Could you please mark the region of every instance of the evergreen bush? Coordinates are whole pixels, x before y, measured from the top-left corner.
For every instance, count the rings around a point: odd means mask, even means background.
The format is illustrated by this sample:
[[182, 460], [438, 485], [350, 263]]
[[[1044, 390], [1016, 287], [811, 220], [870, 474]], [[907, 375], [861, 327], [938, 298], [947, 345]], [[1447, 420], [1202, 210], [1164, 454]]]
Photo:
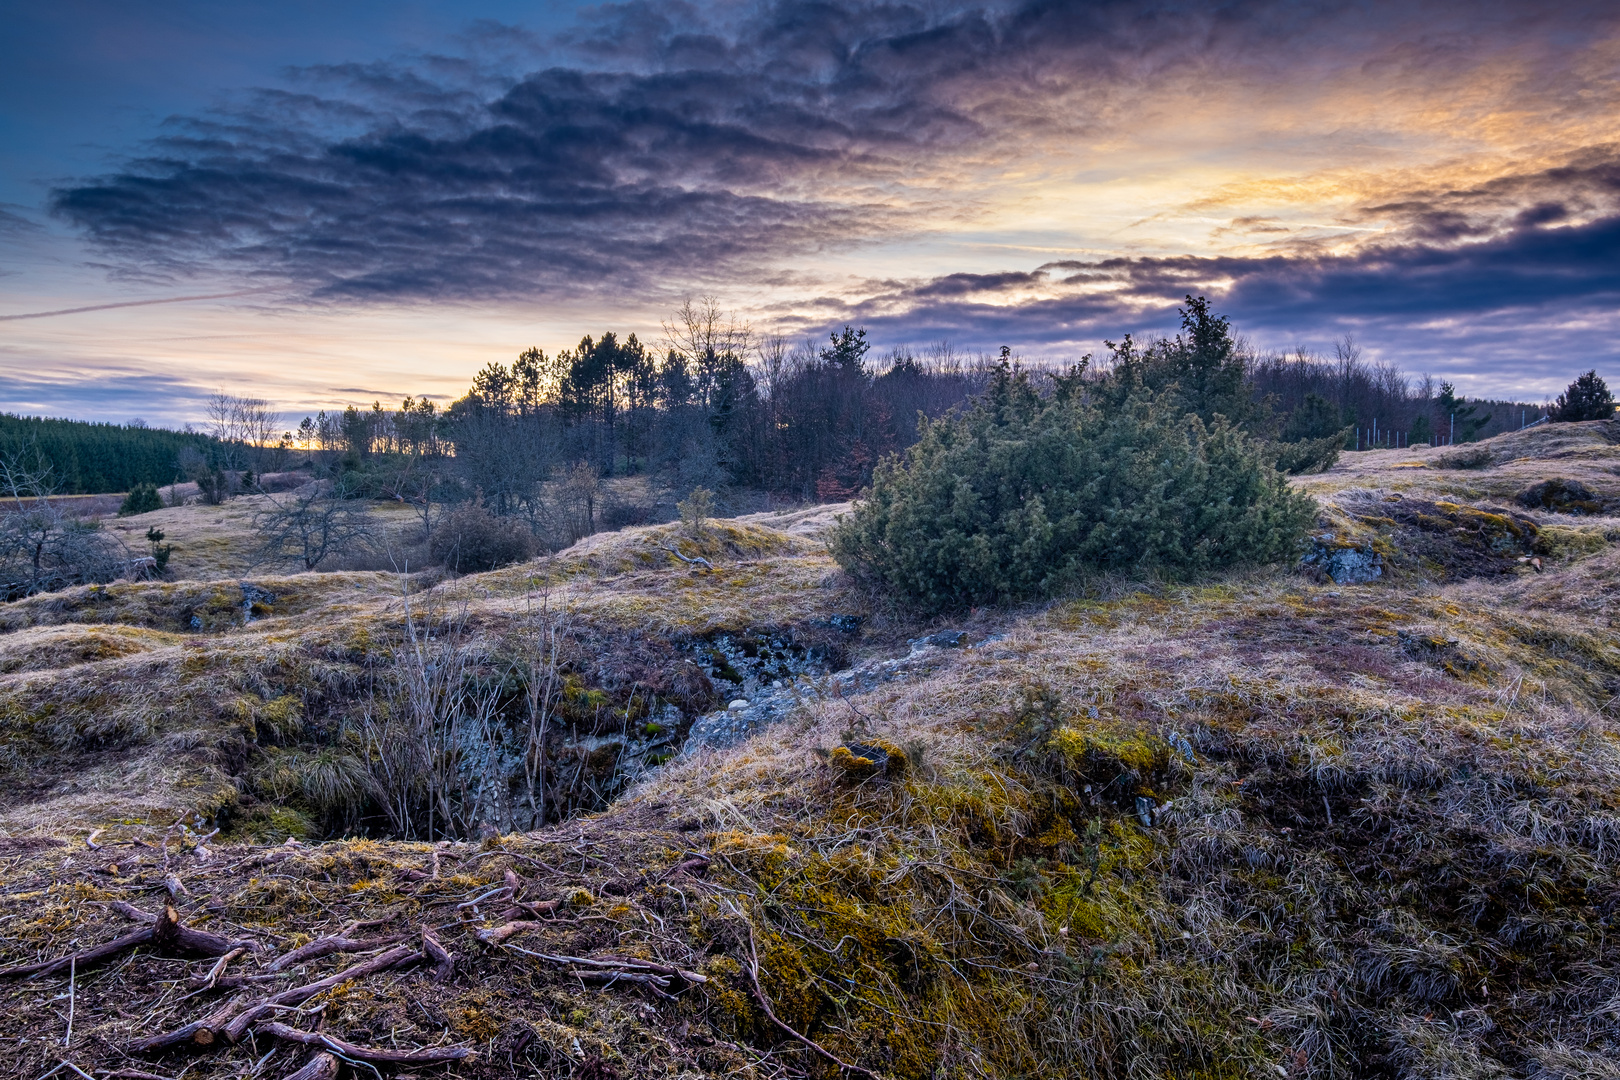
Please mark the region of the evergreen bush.
[[1082, 399], [1078, 379], [1067, 380], [1047, 399], [1003, 362], [988, 392], [968, 410], [924, 425], [921, 440], [900, 460], [891, 458], [878, 468], [865, 498], [834, 532], [831, 543], [837, 561], [857, 578], [892, 589], [934, 610], [1051, 595], [1091, 572], [1112, 571], [1176, 577], [1240, 563], [1272, 562], [1290, 557], [1317, 510], [1312, 499], [1290, 489], [1261, 446], [1218, 416], [1208, 425], [1174, 396], [1140, 389], [1104, 408]]
[[143, 514], [163, 508], [163, 501], [155, 484], [139, 483], [132, 487], [121, 504], [117, 514], [121, 517]]

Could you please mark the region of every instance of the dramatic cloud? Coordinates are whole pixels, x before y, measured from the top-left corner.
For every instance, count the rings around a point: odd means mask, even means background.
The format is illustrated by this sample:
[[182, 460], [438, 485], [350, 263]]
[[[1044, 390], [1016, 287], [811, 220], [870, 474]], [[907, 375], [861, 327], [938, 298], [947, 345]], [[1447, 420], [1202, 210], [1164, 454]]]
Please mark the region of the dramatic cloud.
[[[971, 218], [973, 178], [1027, 146], [1118, 126], [1134, 101], [1237, 78], [1275, 77], [1273, 55], [1313, 36], [1352, 31], [1356, 49], [1315, 52], [1324, 69], [1379, 59], [1388, 82], [1409, 78], [1413, 58], [1382, 55], [1398, 36], [1372, 32], [1364, 16], [1327, 6], [1307, 14], [1291, 3], [1235, 4], [1191, 12], [1175, 5], [1034, 3], [961, 9], [871, 4], [785, 3], [737, 8], [717, 22], [686, 6], [634, 4], [604, 8], [566, 42], [575, 62], [545, 67], [485, 97], [490, 78], [461, 61], [430, 57], [411, 66], [351, 65], [304, 72], [305, 93], [265, 92], [222, 116], [173, 120], [173, 131], [124, 172], [56, 192], [53, 208], [125, 265], [162, 275], [226, 268], [322, 298], [488, 298], [578, 290], [629, 293], [673, 280], [724, 283], [827, 249], [927, 230], [943, 207]], [[1424, 194], [1365, 213], [1405, 220], [1437, 242], [1474, 236], [1474, 209], [1464, 197]], [[1470, 15], [1476, 26], [1513, 20], [1488, 6]], [[1459, 58], [1429, 49], [1422, 62], [1454, 68]], [[1548, 219], [1569, 209], [1549, 203], [1527, 211]], [[1503, 185], [1483, 195], [1501, 205], [1516, 194]]]
[[602, 5], [559, 39], [481, 23], [461, 43], [468, 53], [308, 68], [209, 113], [171, 118], [159, 139], [106, 175], [56, 188], [50, 204], [116, 273], [196, 292], [251, 288], [295, 307], [390, 310], [428, 304], [589, 311], [646, 328], [679, 296], [706, 291], [738, 296], [759, 321], [793, 333], [859, 319], [891, 338], [951, 337], [968, 346], [1070, 347], [1133, 330], [1169, 330], [1182, 294], [1207, 293], [1257, 335], [1313, 337], [1353, 328], [1391, 344], [1421, 327], [1435, 355], [1495, 328], [1478, 368], [1511, 364], [1508, 313], [1538, 329], [1558, 320], [1589, 327], [1587, 343], [1612, 340], [1620, 195], [1620, 37], [1612, 4], [1485, 2], [1465, 7], [1429, 0], [1300, 4], [1292, 0], [911, 2], [729, 2]]

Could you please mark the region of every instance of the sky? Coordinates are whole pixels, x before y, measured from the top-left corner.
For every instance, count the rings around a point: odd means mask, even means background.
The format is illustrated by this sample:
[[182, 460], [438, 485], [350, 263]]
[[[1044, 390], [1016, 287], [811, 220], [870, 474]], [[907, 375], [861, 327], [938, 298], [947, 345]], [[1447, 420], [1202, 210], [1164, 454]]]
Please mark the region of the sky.
[[482, 365], [611, 329], [653, 341], [682, 299], [709, 295], [760, 332], [803, 342], [847, 323], [866, 327], [879, 352], [947, 341], [964, 353], [1011, 348], [1033, 362], [1063, 362], [1105, 352], [1104, 341], [1174, 332], [1183, 296], [1205, 294], [1259, 350], [1328, 353], [1349, 334], [1366, 357], [1453, 382], [1466, 394], [1544, 401], [1589, 367], [1620, 381], [1620, 9], [1612, 3], [1256, 2], [674, 2], [629, 4], [135, 0], [0, 0], [0, 5], [0, 411], [172, 424], [199, 419], [216, 389], [272, 399], [289, 421], [322, 407], [459, 396]]

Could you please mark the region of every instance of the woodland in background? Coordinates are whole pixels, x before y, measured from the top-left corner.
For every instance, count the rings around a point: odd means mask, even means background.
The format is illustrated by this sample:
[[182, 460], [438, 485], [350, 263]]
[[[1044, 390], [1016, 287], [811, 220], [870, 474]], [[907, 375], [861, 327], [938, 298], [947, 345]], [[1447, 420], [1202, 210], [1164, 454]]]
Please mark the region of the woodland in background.
[[[467, 394], [444, 409], [427, 398], [406, 398], [400, 407], [323, 411], [286, 432], [269, 401], [220, 393], [209, 399], [204, 432], [0, 416], [0, 458], [21, 482], [11, 494], [17, 535], [9, 590], [35, 592], [45, 581], [102, 580], [134, 564], [161, 574], [166, 560], [161, 533], [148, 537], [150, 552], [116, 550], [43, 501], [56, 494], [124, 490], [126, 516], [193, 499], [213, 505], [245, 492], [264, 496], [254, 524], [263, 537], [262, 562], [309, 570], [362, 561], [444, 566], [459, 572], [487, 569], [560, 548], [600, 530], [671, 519], [677, 500], [695, 491], [713, 493], [719, 513], [735, 513], [776, 500], [799, 503], [847, 500], [869, 487], [878, 464], [913, 447], [925, 425], [982, 397], [1001, 371], [1018, 372], [1036, 395], [1074, 394], [1107, 415], [1129, 400], [1170, 396], [1209, 426], [1218, 414], [1286, 473], [1326, 469], [1344, 449], [1471, 441], [1541, 419], [1547, 409], [1522, 403], [1460, 399], [1449, 384], [1409, 377], [1387, 363], [1368, 363], [1348, 338], [1329, 357], [1259, 355], [1201, 298], [1187, 297], [1181, 334], [1137, 344], [1128, 334], [1095, 363], [1089, 355], [1068, 370], [1023, 366], [1012, 354], [967, 356], [943, 342], [920, 351], [898, 347], [877, 358], [864, 329], [847, 326], [821, 343], [758, 336], [708, 298], [681, 306], [656, 347], [608, 332], [551, 355], [535, 348], [478, 372]], [[377, 499], [412, 507], [421, 526], [409, 551], [376, 536], [364, 507]], [[77, 552], [86, 542], [99, 551], [95, 574], [76, 575], [63, 554], [61, 573], [46, 573], [49, 551]], [[1554, 409], [1574, 416], [1577, 399], [1602, 411], [1602, 380], [1589, 373]]]
[[[1000, 360], [962, 354], [945, 342], [919, 352], [899, 347], [876, 359], [864, 330], [847, 326], [824, 343], [790, 347], [782, 338], [757, 338], [708, 299], [683, 306], [658, 349], [609, 332], [549, 356], [538, 348], [525, 351], [510, 366], [494, 362], [479, 372], [467, 394], [443, 411], [426, 399], [407, 399], [398, 410], [352, 408], [307, 418], [283, 443], [295, 458], [321, 469], [392, 475], [371, 485], [395, 497], [425, 498], [447, 481], [446, 498], [478, 492], [497, 516], [532, 516], [544, 480], [657, 474], [679, 492], [698, 487], [763, 491], [796, 501], [835, 501], [852, 497], [869, 484], [877, 462], [916, 443], [919, 418], [935, 419], [984, 392]], [[1352, 341], [1342, 342], [1333, 358], [1255, 354], [1201, 299], [1187, 301], [1217, 333], [1202, 345], [1174, 337], [1138, 346], [1128, 336], [1085, 375], [1094, 382], [1121, 368], [1136, 368], [1150, 389], [1199, 375], [1200, 365], [1220, 368], [1222, 409], [1252, 437], [1287, 445], [1343, 433], [1344, 448], [1472, 440], [1540, 418], [1544, 407], [1505, 401], [1462, 401], [1447, 384], [1412, 379], [1388, 364], [1366, 362]], [[1049, 394], [1063, 373], [1037, 367], [1027, 372], [1036, 389]]]

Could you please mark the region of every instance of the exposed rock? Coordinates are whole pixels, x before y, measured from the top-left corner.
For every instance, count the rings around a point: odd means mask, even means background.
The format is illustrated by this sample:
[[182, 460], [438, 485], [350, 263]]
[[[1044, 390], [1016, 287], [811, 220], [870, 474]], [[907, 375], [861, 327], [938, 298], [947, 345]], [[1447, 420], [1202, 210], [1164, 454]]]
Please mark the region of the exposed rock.
[[1370, 582], [1382, 577], [1384, 566], [1382, 558], [1368, 541], [1359, 542], [1327, 533], [1313, 537], [1313, 545], [1302, 560], [1302, 564], [1318, 569], [1336, 584], [1353, 584]]
[[874, 776], [897, 775], [904, 771], [907, 762], [904, 753], [897, 747], [887, 743], [864, 743], [852, 742], [833, 749], [829, 756], [830, 764], [851, 779], [861, 780]]
[[1520, 558], [1537, 555], [1539, 529], [1534, 521], [1520, 513], [1497, 507], [1474, 507], [1451, 502], [1392, 496], [1378, 501], [1367, 500], [1347, 506], [1360, 523], [1380, 530], [1385, 552], [1394, 555], [1396, 565], [1445, 580], [1513, 573], [1521, 567]]
[[914, 648], [921, 646], [931, 646], [941, 648], [960, 648], [967, 644], [967, 633], [957, 630], [943, 630], [930, 635], [908, 642]]

